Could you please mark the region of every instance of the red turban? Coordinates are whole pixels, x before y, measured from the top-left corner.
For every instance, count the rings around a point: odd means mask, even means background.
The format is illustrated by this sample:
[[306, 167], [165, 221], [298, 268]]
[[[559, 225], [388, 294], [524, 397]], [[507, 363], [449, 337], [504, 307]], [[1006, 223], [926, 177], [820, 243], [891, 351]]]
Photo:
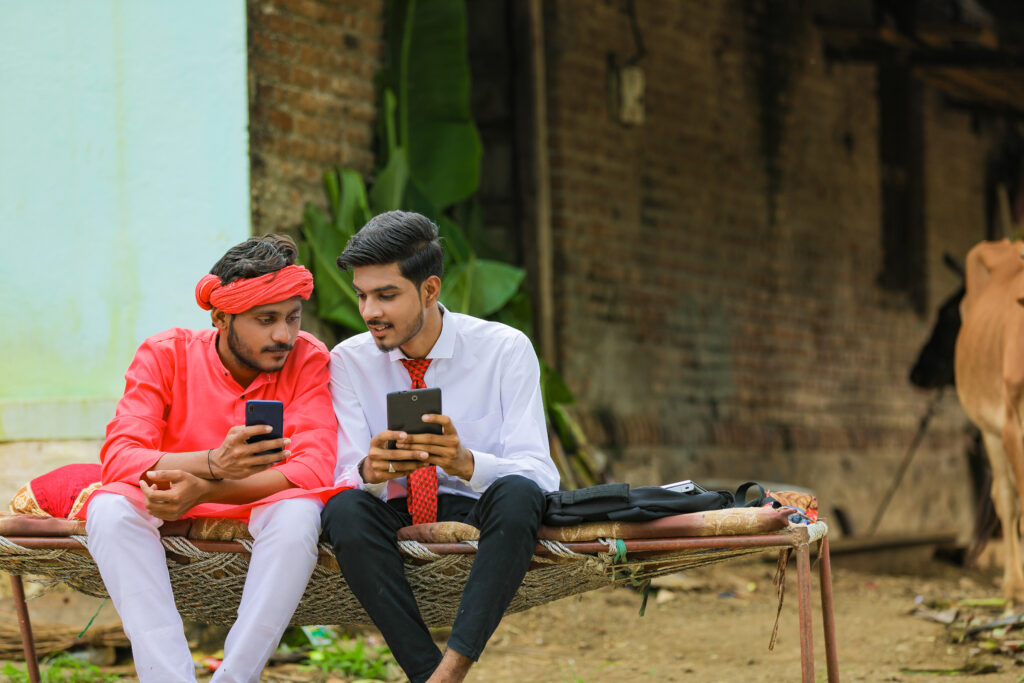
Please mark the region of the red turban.
[[313, 277], [305, 267], [297, 265], [289, 265], [277, 271], [252, 278], [241, 278], [223, 286], [219, 277], [211, 274], [205, 275], [198, 283], [195, 290], [197, 304], [206, 311], [214, 307], [228, 314], [241, 313], [257, 306], [274, 303], [298, 296], [308, 300], [313, 290]]

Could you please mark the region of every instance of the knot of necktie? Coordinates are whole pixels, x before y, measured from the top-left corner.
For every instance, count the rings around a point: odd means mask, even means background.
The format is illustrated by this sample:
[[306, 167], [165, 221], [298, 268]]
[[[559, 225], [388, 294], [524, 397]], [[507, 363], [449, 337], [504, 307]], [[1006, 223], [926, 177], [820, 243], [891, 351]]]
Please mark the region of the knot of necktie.
[[411, 388], [414, 389], [427, 388], [423, 378], [428, 368], [431, 363], [432, 359], [427, 358], [425, 359], [400, 359], [405, 367], [412, 381]]

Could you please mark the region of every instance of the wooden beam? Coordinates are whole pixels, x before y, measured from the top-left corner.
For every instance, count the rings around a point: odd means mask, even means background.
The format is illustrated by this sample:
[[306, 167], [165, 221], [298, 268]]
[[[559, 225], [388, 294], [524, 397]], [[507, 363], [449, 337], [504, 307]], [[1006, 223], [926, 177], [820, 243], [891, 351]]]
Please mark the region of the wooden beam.
[[1024, 111], [1024, 74], [1024, 70], [1011, 74], [1004, 72], [974, 71], [958, 69], [947, 68], [943, 69], [915, 69], [913, 74], [916, 78], [948, 96], [959, 99], [983, 102], [995, 107], [1006, 107]]
[[997, 50], [1000, 46], [998, 35], [994, 30], [988, 27], [974, 26], [959, 24], [920, 24], [915, 27], [914, 35], [922, 41], [934, 47], [949, 48], [958, 43], [971, 43], [977, 46], [991, 50]]
[[553, 245], [548, 147], [546, 70], [543, 15], [544, 6], [541, 0], [511, 3], [515, 27], [517, 59], [524, 64], [516, 81], [517, 160], [523, 221], [522, 233], [530, 238], [526, 255], [527, 264], [530, 268], [533, 291], [535, 338], [541, 358], [551, 366], [557, 366], [557, 353], [554, 329], [553, 276], [554, 250]]
[[871, 62], [894, 61], [913, 67], [945, 67], [963, 69], [1015, 70], [1024, 69], [1024, 55], [1013, 53], [976, 49], [931, 49], [919, 46], [912, 48], [908, 48], [885, 43], [870, 42], [857, 45], [841, 45], [826, 43], [824, 49], [826, 59], [833, 61]]

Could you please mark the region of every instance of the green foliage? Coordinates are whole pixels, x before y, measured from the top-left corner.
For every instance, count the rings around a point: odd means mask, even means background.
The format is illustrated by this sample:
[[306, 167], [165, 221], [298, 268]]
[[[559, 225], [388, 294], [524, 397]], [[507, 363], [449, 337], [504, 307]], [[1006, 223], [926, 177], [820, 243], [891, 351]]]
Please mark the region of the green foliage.
[[[40, 668], [40, 675], [42, 683], [105, 683], [122, 680], [122, 677], [116, 674], [105, 674], [97, 667], [77, 659], [66, 653], [58, 653], [44, 660]], [[4, 680], [14, 683], [28, 683], [30, 679], [26, 670], [9, 663], [4, 666], [2, 672]]]
[[328, 203], [327, 213], [309, 203], [305, 208], [302, 230], [306, 241], [299, 256], [313, 271], [320, 318], [352, 331], [364, 330], [349, 274], [339, 271], [334, 262], [352, 235], [375, 214], [398, 209], [417, 211], [436, 221], [446, 248], [446, 275], [440, 300], [451, 310], [484, 318], [498, 312], [519, 293], [525, 271], [509, 264], [479, 257], [462, 227], [448, 213], [457, 215], [476, 234], [481, 216], [476, 202], [454, 207], [478, 190], [481, 143], [471, 116], [469, 98], [470, 80], [466, 46], [466, 22], [464, 0], [391, 0], [388, 12], [389, 63], [378, 81], [381, 92], [378, 168], [375, 181], [368, 192], [358, 171], [344, 167], [326, 172], [324, 182]]
[[390, 680], [396, 676], [397, 666], [388, 648], [382, 647], [367, 646], [361, 638], [352, 639], [344, 636], [338, 641], [312, 650], [308, 657], [308, 667], [317, 669], [323, 673], [331, 673], [354, 677], [359, 679]]
[[[465, 0], [391, 0], [388, 5], [387, 43], [389, 48], [387, 67], [378, 79], [382, 90], [394, 93], [396, 97], [398, 146], [408, 154], [408, 172], [411, 180], [436, 207], [446, 207], [470, 197], [477, 189], [482, 145], [471, 115], [470, 102], [470, 72], [467, 53]], [[396, 148], [387, 149], [385, 162], [390, 165]], [[393, 125], [386, 116], [384, 126]]]
[[306, 238], [300, 249], [300, 257], [313, 273], [318, 306], [317, 314], [322, 319], [352, 330], [361, 330], [362, 322], [358, 309], [358, 301], [351, 285], [351, 274], [337, 268], [335, 261], [349, 239], [362, 224], [369, 220], [370, 212], [362, 179], [353, 169], [337, 169], [325, 173], [324, 182], [329, 202], [330, 216], [311, 204], [305, 206], [303, 232]]
[[447, 272], [442, 286], [441, 299], [451, 309], [478, 317], [485, 317], [495, 313], [509, 302], [519, 289], [524, 277], [524, 270], [508, 264], [494, 261], [486, 261], [473, 256], [467, 262], [457, 264]]

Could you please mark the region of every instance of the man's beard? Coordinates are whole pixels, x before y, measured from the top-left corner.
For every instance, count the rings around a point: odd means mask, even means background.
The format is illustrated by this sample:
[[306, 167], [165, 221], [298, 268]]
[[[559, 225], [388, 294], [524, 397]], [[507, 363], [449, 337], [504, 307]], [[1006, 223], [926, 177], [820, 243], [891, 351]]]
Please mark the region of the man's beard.
[[[245, 345], [237, 334], [234, 327], [234, 315], [229, 322], [227, 342], [230, 352], [241, 365], [259, 372], [276, 372], [282, 367], [287, 357], [281, 362], [280, 366], [275, 365], [267, 366], [261, 365], [257, 355], [249, 347]], [[294, 347], [286, 344], [275, 344], [263, 348], [260, 352], [279, 351], [289, 351]]]
[[[422, 307], [416, 319], [410, 326], [410, 331], [398, 342], [394, 344], [385, 344], [382, 340], [374, 339], [380, 351], [385, 353], [402, 346], [408, 342], [420, 332], [424, 326], [425, 318]], [[378, 320], [367, 321], [367, 325], [380, 324]], [[392, 329], [397, 330], [392, 324]]]

